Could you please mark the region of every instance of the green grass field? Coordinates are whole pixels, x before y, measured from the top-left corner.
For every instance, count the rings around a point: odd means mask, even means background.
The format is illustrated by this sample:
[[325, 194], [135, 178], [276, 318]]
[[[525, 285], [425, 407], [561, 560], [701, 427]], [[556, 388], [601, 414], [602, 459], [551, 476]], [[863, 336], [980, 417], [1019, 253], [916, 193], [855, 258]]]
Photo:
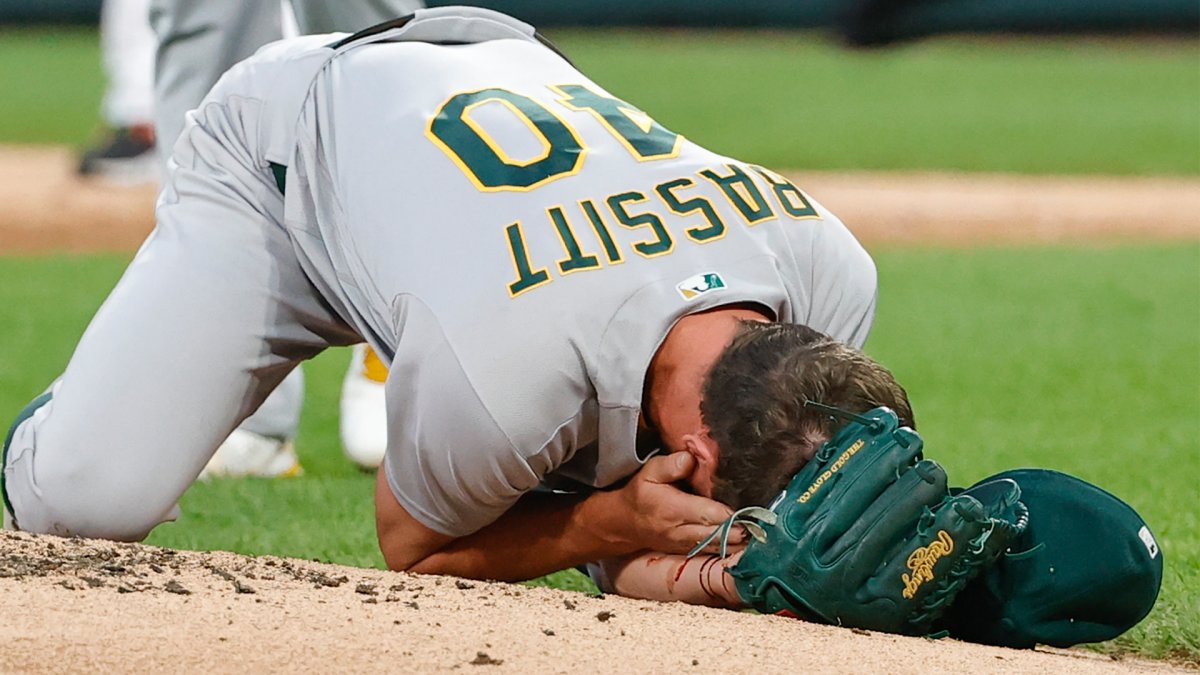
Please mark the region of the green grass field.
[[[1078, 174], [1199, 174], [1200, 162], [1200, 44], [1195, 41], [949, 40], [921, 43], [892, 51], [860, 53], [840, 49], [813, 33], [585, 31], [559, 30], [550, 34], [592, 78], [616, 94], [637, 104], [664, 124], [719, 151], [782, 169], [933, 169]], [[19, 93], [4, 111], [0, 142], [84, 144], [96, 127], [98, 101], [103, 87], [94, 31], [53, 29], [21, 30], [0, 30], [0, 90]]]
[[[910, 391], [927, 449], [962, 484], [1012, 466], [1042, 466], [1075, 473], [1126, 499], [1148, 519], [1159, 537], [1168, 563], [1163, 593], [1151, 618], [1109, 648], [1200, 660], [1200, 531], [1194, 511], [1200, 467], [1200, 244], [1160, 246], [878, 250], [882, 296], [869, 352], [893, 368]], [[769, 43], [749, 34], [566, 33], [558, 39], [599, 82], [658, 116], [664, 123], [718, 149], [783, 168], [929, 169], [1073, 173], [1197, 175], [1200, 171], [1200, 51], [1196, 42], [939, 41], [881, 54], [846, 53], [805, 34], [775, 34]], [[184, 496], [182, 520], [154, 531], [151, 544], [284, 555], [379, 567], [371, 514], [371, 481], [339, 456], [336, 415], [338, 388], [348, 354], [340, 349], [308, 364], [309, 392], [298, 446], [308, 473], [298, 479], [218, 481], [195, 486]], [[0, 411], [14, 412], [61, 370], [87, 320], [120, 274], [125, 258], [110, 256], [0, 258]], [[0, 142], [82, 144], [94, 127], [100, 82], [95, 36], [87, 31], [0, 32], [0, 88], [24, 93], [0, 111]], [[548, 583], [586, 589], [581, 576], [563, 572]]]

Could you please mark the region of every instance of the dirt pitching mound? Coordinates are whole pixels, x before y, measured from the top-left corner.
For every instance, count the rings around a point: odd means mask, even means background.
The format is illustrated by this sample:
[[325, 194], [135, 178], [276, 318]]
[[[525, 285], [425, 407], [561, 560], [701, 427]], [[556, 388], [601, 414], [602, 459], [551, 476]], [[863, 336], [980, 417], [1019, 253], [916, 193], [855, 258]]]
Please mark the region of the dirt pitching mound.
[[181, 552], [147, 546], [0, 532], [0, 672], [417, 672], [482, 669], [515, 672], [835, 672], [1144, 673], [1190, 672], [1166, 663], [1113, 659], [1083, 651], [1020, 651], [814, 625], [785, 618], [494, 583], [359, 569], [273, 557], [253, 558], [227, 553]]
[[[848, 224], [867, 246], [883, 244], [964, 246], [986, 244], [1083, 242], [1108, 243], [1200, 239], [1200, 180], [1189, 178], [1081, 178], [964, 174], [824, 173], [789, 173], [790, 177]], [[155, 185], [118, 186], [101, 180], [82, 180], [74, 174], [75, 157], [65, 148], [0, 147], [0, 253], [56, 251], [134, 251], [152, 228]]]

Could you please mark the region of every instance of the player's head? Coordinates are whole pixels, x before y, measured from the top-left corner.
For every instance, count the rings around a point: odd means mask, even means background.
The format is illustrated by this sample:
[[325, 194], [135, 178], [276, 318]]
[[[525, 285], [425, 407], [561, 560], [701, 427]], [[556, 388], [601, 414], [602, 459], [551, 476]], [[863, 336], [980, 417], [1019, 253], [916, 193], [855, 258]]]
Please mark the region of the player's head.
[[878, 406], [887, 406], [896, 412], [902, 425], [914, 427], [913, 414], [904, 389], [897, 383], [891, 372], [859, 351], [802, 325], [743, 321], [733, 341], [712, 366], [702, 392], [701, 416], [720, 452], [713, 479], [713, 498], [736, 508], [751, 505], [765, 505], [844, 423], [803, 405], [808, 399], [853, 412], [863, 412]]

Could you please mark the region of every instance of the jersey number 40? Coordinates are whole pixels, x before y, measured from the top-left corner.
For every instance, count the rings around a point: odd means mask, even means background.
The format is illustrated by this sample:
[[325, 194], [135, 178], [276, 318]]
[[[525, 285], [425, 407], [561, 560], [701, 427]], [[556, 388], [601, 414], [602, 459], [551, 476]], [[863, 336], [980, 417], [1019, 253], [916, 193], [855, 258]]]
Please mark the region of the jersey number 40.
[[[581, 169], [588, 150], [575, 131], [549, 107], [530, 97], [501, 88], [489, 88], [455, 94], [440, 106], [428, 125], [427, 136], [447, 154], [480, 191], [528, 191], [555, 179], [575, 174]], [[662, 126], [637, 108], [617, 98], [601, 95], [579, 84], [562, 84], [548, 87], [561, 97], [556, 101], [568, 109], [592, 113], [636, 160], [645, 161], [674, 157], [678, 153], [682, 137]], [[504, 106], [529, 130], [540, 145], [540, 151], [529, 157], [515, 158], [509, 155], [502, 146], [471, 114], [488, 104]]]

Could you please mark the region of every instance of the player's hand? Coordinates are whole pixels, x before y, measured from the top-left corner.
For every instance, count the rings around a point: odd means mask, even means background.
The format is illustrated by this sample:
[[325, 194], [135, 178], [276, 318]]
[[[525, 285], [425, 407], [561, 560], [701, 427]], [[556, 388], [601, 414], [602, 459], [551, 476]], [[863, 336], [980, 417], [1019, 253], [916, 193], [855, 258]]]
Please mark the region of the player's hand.
[[[683, 491], [675, 485], [683, 481], [692, 474], [696, 460], [688, 452], [677, 452], [651, 458], [633, 478], [617, 492], [626, 516], [626, 534], [639, 549], [647, 549], [664, 553], [687, 553], [732, 514], [731, 509], [722, 503]], [[729, 543], [740, 544], [745, 536], [740, 528], [734, 528], [730, 535]]]

